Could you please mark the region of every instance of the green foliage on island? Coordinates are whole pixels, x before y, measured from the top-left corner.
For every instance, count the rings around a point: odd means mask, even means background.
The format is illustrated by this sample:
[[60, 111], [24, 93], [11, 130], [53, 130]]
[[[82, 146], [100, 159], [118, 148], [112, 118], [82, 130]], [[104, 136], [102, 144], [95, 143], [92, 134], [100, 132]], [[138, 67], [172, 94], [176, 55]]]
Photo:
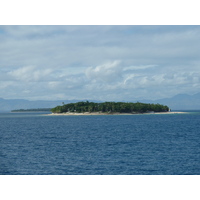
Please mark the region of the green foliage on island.
[[169, 111], [169, 107], [167, 106], [162, 105], [158, 104], [149, 104], [137, 102], [137, 103], [114, 102], [112, 102], [96, 103], [87, 101], [85, 102], [81, 102], [65, 104], [62, 106], [58, 106], [54, 108], [51, 109], [51, 112], [54, 113], [74, 112], [78, 113], [89, 112], [98, 112], [117, 113], [115, 112], [124, 113], [136, 113], [155, 112], [165, 112]]
[[49, 111], [50, 113], [51, 109], [52, 108], [37, 108], [35, 109], [23, 109], [11, 110], [11, 112], [44, 112], [42, 111], [46, 112]]

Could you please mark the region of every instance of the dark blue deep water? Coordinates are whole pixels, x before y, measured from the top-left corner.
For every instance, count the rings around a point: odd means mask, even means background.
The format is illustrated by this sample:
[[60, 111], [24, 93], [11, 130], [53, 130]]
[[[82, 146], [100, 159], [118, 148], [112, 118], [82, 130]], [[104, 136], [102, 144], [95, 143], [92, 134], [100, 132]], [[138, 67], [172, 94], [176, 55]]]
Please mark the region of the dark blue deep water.
[[88, 116], [46, 116], [36, 113], [0, 113], [0, 175], [7, 175], [71, 175], [155, 175], [200, 175], [200, 112], [192, 112], [187, 114], [153, 115], [130, 115]]

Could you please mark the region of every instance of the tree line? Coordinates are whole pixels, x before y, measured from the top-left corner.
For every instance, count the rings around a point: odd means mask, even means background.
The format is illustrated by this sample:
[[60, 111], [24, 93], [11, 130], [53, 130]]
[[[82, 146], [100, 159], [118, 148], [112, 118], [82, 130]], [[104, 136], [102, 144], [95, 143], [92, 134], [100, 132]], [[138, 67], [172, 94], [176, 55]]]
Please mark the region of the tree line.
[[136, 113], [155, 112], [165, 112], [169, 111], [169, 107], [165, 105], [157, 104], [140, 103], [140, 102], [135, 103], [117, 102], [112, 102], [96, 103], [87, 101], [85, 102], [81, 102], [65, 104], [61, 106], [57, 106], [57, 107], [51, 109], [51, 112], [55, 113], [74, 112], [80, 113], [85, 112], [103, 112], [112, 113], [116, 112], [123, 113]]

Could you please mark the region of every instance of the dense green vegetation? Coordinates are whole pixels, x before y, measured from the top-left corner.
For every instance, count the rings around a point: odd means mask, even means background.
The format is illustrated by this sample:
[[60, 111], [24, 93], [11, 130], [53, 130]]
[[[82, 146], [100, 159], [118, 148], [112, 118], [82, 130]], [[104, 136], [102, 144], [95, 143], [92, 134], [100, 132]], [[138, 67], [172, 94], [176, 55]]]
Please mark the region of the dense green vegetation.
[[81, 102], [65, 104], [62, 106], [58, 106], [50, 110], [54, 113], [74, 112], [80, 113], [85, 112], [103, 112], [112, 113], [116, 112], [123, 113], [143, 113], [152, 111], [157, 112], [165, 112], [169, 110], [168, 106], [164, 106], [159, 104], [149, 104], [137, 102], [137, 103], [114, 102], [112, 102], [96, 103], [87, 101], [85, 102]]
[[51, 111], [51, 108], [38, 108], [34, 109], [21, 109], [11, 110], [11, 112], [39, 112], [46, 111], [44, 112], [48, 111]]

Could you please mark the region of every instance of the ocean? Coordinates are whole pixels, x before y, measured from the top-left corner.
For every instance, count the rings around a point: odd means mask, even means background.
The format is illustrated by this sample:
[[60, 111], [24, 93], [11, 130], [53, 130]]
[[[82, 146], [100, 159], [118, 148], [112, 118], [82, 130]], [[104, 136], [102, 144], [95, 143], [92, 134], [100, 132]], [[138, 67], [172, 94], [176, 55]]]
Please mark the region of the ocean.
[[164, 115], [160, 114], [118, 115], [86, 116], [48, 116], [43, 113], [0, 113], [0, 174], [3, 175], [200, 175], [200, 112], [189, 112], [186, 114], [174, 114]]

